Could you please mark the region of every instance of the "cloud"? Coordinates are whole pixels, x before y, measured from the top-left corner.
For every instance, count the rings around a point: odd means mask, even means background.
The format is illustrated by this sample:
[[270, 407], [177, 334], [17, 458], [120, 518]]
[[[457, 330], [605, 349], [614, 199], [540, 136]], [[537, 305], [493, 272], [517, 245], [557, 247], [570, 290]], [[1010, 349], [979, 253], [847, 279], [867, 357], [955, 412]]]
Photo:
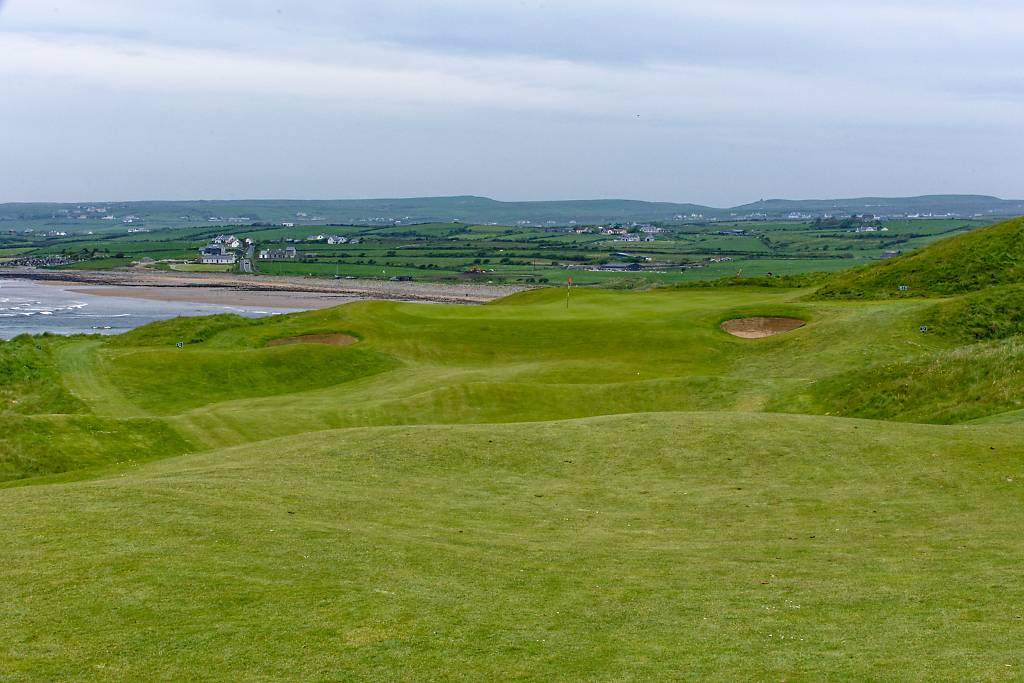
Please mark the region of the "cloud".
[[[1010, 2], [876, 1], [849, 2], [640, 0], [627, 4], [605, 0], [434, 0], [391, 0], [385, 3], [247, 0], [156, 2], [149, 0], [12, 0], [0, 16], [0, 87], [15, 105], [0, 113], [0, 126], [36, 137], [35, 149], [47, 148], [47, 132], [26, 112], [78, 103], [81, 126], [93, 121], [93, 137], [112, 139], [102, 120], [126, 120], [125, 107], [145, 110], [151, 130], [149, 158], [172, 158], [204, 126], [233, 125], [232, 141], [282, 126], [296, 132], [288, 139], [300, 148], [350, 143], [351, 129], [375, 138], [376, 156], [399, 162], [404, 148], [413, 162], [438, 153], [438, 140], [447, 140], [446, 156], [475, 161], [488, 154], [513, 160], [520, 176], [539, 177], [527, 159], [564, 169], [564, 158], [578, 159], [571, 179], [551, 174], [545, 185], [554, 196], [561, 187], [605, 193], [642, 175], [665, 193], [678, 158], [729, 159], [730, 165], [764, 165], [783, 148], [792, 169], [772, 172], [794, 184], [789, 194], [808, 194], [800, 186], [813, 171], [816, 152], [894, 149], [911, 140], [923, 146], [905, 172], [949, 187], [955, 174], [924, 166], [934, 149], [955, 150], [979, 163], [1003, 139], [1003, 150], [1019, 148], [1016, 132], [1024, 104], [1024, 8]], [[535, 184], [510, 173], [482, 188], [486, 194], [520, 195]], [[766, 194], [749, 178], [746, 186], [719, 190], [738, 199]], [[465, 175], [449, 171], [451, 192], [467, 192]], [[880, 178], [878, 169], [861, 160], [863, 177]], [[390, 188], [386, 172], [380, 172], [377, 195]], [[613, 170], [596, 164], [615, 149]], [[348, 128], [332, 130], [324, 117], [334, 117]], [[723, 181], [744, 176], [723, 168]], [[206, 141], [223, 154], [228, 142]], [[419, 194], [410, 174], [406, 193]], [[640, 175], [630, 168], [654, 163]], [[963, 180], [979, 183], [974, 170]], [[21, 171], [37, 163], [26, 157]]]

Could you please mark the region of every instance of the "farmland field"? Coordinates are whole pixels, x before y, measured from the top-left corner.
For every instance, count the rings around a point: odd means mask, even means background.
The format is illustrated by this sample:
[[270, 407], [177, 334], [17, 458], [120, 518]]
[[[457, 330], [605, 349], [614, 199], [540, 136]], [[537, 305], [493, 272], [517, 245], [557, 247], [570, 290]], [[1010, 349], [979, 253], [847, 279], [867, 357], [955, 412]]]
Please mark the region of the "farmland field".
[[[198, 249], [219, 234], [231, 233], [240, 239], [252, 239], [256, 251], [296, 248], [296, 258], [255, 259], [255, 274], [322, 277], [405, 278], [426, 281], [472, 280], [531, 284], [564, 283], [570, 276], [577, 284], [599, 284], [624, 278], [646, 284], [715, 279], [726, 276], [756, 276], [838, 271], [924, 246], [940, 238], [969, 231], [986, 223], [979, 219], [872, 220], [849, 219], [844, 221], [724, 221], [649, 225], [543, 227], [433, 223], [387, 226], [325, 226], [221, 225], [169, 228], [131, 234], [111, 228], [102, 234], [55, 237], [0, 233], [0, 256], [28, 258], [65, 257], [74, 261], [70, 268], [107, 269], [123, 267], [144, 258], [156, 260], [155, 268], [166, 268], [164, 261], [195, 259]], [[344, 237], [344, 243], [328, 245], [326, 237]], [[207, 270], [196, 266], [174, 265], [177, 270]], [[615, 228], [626, 234], [604, 234]], [[876, 231], [857, 232], [868, 226]], [[651, 241], [623, 241], [627, 238]]]

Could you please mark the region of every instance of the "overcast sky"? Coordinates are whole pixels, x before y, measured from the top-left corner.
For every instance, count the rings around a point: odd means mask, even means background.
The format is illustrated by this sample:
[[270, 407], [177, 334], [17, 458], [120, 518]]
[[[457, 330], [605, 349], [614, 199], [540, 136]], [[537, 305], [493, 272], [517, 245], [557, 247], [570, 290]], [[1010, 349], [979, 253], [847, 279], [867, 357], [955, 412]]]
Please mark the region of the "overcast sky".
[[762, 198], [977, 193], [1024, 198], [1024, 3], [1014, 0], [788, 0], [222, 0], [0, 0], [0, 201], [238, 198], [336, 198], [479, 194], [501, 199], [630, 198], [733, 205]]

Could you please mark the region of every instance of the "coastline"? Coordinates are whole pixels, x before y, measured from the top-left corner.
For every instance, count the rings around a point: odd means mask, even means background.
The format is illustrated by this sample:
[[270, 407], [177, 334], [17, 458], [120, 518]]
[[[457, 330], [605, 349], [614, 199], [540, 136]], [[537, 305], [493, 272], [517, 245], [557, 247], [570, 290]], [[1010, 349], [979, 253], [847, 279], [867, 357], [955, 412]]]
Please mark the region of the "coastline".
[[369, 279], [339, 280], [299, 277], [241, 275], [215, 273], [194, 273], [141, 269], [106, 271], [62, 271], [27, 268], [0, 268], [0, 277], [79, 286], [89, 288], [71, 290], [89, 294], [172, 301], [189, 301], [203, 303], [238, 303], [245, 299], [249, 304], [277, 308], [324, 308], [356, 300], [390, 300], [432, 303], [482, 304], [527, 289], [523, 286], [468, 283], [443, 284], [412, 282], [395, 282]]
[[249, 291], [218, 287], [166, 287], [142, 285], [136, 286], [98, 285], [66, 286], [73, 283], [42, 281], [44, 285], [60, 286], [68, 292], [96, 296], [150, 300], [168, 302], [186, 302], [227, 306], [258, 307], [285, 311], [323, 309], [359, 300], [355, 297], [301, 292]]

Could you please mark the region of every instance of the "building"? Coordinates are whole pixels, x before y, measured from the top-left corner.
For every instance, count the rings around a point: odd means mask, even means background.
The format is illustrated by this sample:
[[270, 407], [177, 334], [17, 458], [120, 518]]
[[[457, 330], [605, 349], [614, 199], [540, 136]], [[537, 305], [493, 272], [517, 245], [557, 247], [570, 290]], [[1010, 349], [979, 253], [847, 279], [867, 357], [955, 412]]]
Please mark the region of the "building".
[[199, 256], [196, 263], [205, 264], [232, 265], [236, 262], [236, 255], [232, 252], [228, 251], [222, 244], [211, 244], [199, 249]]
[[219, 244], [224, 246], [229, 249], [236, 249], [241, 246], [241, 242], [233, 235], [219, 235], [212, 240], [212, 244]]
[[295, 247], [287, 247], [284, 249], [277, 249], [261, 250], [258, 255], [259, 260], [292, 260], [297, 258], [297, 251]]
[[327, 244], [332, 245], [337, 245], [344, 244], [348, 242], [348, 238], [341, 236], [327, 236]]

